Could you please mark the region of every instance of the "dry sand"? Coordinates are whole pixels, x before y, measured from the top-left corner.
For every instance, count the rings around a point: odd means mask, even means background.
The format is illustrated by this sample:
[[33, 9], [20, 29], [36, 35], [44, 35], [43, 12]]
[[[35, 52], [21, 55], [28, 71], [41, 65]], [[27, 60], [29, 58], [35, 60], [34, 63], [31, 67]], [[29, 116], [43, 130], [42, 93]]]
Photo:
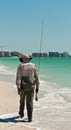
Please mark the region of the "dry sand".
[[[16, 117], [15, 118], [12, 114], [13, 121], [11, 123], [11, 117], [7, 116], [5, 116], [3, 115], [9, 114], [16, 113], [17, 117], [18, 116], [19, 102], [19, 95], [18, 95], [16, 90], [13, 86], [15, 85], [13, 84], [8, 82], [0, 81], [0, 130], [17, 130], [15, 129], [22, 130], [36, 130], [36, 126], [33, 127], [35, 128], [31, 128], [29, 125], [29, 123], [26, 123], [23, 121], [24, 120], [19, 118], [19, 122], [18, 119], [16, 123], [14, 122], [13, 122]], [[9, 120], [7, 119], [10, 118]], [[2, 117], [3, 116], [5, 117]]]

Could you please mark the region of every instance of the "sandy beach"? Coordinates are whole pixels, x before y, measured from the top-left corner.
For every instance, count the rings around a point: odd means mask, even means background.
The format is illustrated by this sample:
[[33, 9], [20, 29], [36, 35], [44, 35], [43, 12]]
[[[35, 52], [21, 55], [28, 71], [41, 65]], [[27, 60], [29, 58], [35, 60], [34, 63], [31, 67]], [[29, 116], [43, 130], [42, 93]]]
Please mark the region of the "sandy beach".
[[0, 130], [5, 130], [3, 129], [8, 130], [17, 130], [15, 129], [22, 130], [36, 130], [36, 128], [32, 128], [28, 125], [30, 124], [28, 123], [23, 122], [23, 119], [19, 118], [18, 117], [19, 100], [19, 95], [18, 95], [16, 90], [13, 86], [15, 85], [8, 82], [0, 81]]
[[[59, 96], [58, 91], [50, 88], [48, 86], [48, 94], [46, 95], [46, 99], [45, 101], [45, 97], [39, 99], [38, 102], [34, 102], [34, 108], [33, 117], [33, 121], [30, 123], [27, 122], [27, 116], [25, 115], [26, 116], [22, 119], [20, 118], [18, 114], [19, 104], [19, 95], [17, 93], [15, 85], [10, 82], [8, 82], [0, 81], [0, 130], [14, 130], [18, 129], [19, 130], [71, 130], [71, 103], [66, 101], [63, 97]], [[25, 113], [26, 115], [26, 111], [25, 109]], [[41, 87], [42, 88], [43, 84]], [[36, 103], [36, 108], [35, 106]], [[26, 121], [23, 120], [25, 119]], [[51, 95], [50, 93], [51, 91]], [[45, 105], [46, 103], [46, 107]]]

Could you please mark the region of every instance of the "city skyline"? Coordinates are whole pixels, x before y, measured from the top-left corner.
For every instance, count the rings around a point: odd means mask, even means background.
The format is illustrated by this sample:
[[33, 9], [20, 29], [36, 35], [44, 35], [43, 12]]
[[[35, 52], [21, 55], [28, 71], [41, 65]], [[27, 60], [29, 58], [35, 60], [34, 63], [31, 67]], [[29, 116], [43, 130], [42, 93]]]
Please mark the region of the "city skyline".
[[42, 27], [42, 22], [44, 19], [43, 35], [42, 39], [42, 43], [41, 52], [50, 52], [48, 51], [55, 52], [69, 52], [67, 53], [71, 54], [71, 1], [69, 0], [58, 0], [60, 1], [54, 0], [11, 0], [13, 1], [7, 0], [2, 0], [4, 1], [0, 1], [0, 49], [5, 51], [18, 51], [23, 53], [27, 53], [40, 52], [41, 31]]
[[[46, 52], [48, 53], [44, 52], [36, 52], [29, 54], [33, 57], [57, 57], [61, 58], [62, 57], [71, 58], [71, 55], [67, 52], [61, 52], [63, 53], [57, 52]], [[23, 55], [24, 54], [17, 51], [10, 51], [12, 52], [8, 51], [0, 51], [0, 57], [19, 57]]]

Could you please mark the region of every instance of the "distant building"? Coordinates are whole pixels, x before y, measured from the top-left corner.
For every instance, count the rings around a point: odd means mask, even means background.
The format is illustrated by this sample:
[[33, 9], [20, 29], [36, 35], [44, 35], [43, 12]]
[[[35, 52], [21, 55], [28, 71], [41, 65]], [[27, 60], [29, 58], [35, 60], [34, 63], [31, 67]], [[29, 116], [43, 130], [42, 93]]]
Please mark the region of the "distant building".
[[42, 57], [48, 57], [48, 54], [46, 53], [42, 53]]
[[11, 57], [11, 52], [4, 52], [4, 57]]
[[59, 53], [57, 52], [49, 52], [49, 57], [59, 57]]
[[48, 56], [47, 53], [32, 53], [32, 56], [35, 57], [47, 57]]
[[4, 57], [4, 52], [2, 51], [0, 51], [0, 57]]
[[14, 52], [11, 52], [11, 56], [18, 56], [18, 57], [22, 55], [23, 54], [16, 51], [12, 51]]
[[71, 56], [67, 53], [69, 52], [58, 53], [60, 52], [49, 52], [49, 57], [69, 57]]
[[11, 57], [15, 56], [19, 57], [23, 54], [15, 51], [13, 52], [0, 51], [0, 57]]
[[41, 57], [43, 55], [40, 53], [32, 53], [32, 56], [35, 57]]
[[69, 57], [71, 56], [67, 53], [69, 52], [63, 52], [62, 55], [62, 57]]

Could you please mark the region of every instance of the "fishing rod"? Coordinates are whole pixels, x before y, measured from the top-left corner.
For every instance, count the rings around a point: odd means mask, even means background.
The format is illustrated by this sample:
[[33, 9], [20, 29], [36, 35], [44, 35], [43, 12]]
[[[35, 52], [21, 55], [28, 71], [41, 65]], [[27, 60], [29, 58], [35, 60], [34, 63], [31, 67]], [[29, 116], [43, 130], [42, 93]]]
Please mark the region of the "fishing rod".
[[42, 46], [42, 42], [43, 38], [42, 40], [43, 36], [43, 33], [44, 21], [42, 21], [42, 25], [41, 32], [40, 45], [40, 49], [39, 60], [39, 64], [38, 69], [40, 73], [40, 62], [41, 54]]
[[[40, 49], [39, 58], [39, 62], [38, 69], [40, 73], [40, 60], [42, 47], [42, 43], [43, 33], [44, 21], [42, 21], [42, 23], [41, 34], [40, 45]], [[35, 98], [35, 100], [38, 101], [38, 96], [36, 91]]]

